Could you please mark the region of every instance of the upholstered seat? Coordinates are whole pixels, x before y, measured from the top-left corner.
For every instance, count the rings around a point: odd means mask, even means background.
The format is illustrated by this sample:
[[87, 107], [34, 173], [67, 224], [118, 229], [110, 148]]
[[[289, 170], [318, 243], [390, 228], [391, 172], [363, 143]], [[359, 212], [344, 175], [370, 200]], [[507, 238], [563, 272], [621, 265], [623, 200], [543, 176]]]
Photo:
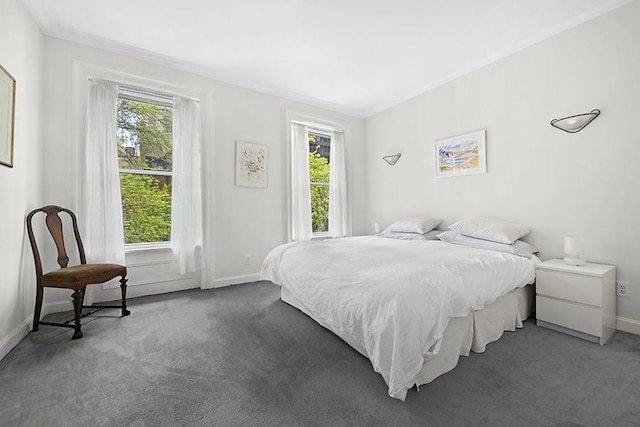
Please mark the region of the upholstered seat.
[[108, 281], [118, 276], [122, 276], [126, 275], [126, 267], [118, 264], [84, 264], [63, 268], [47, 273], [42, 276], [42, 282], [48, 287], [53, 287], [77, 289], [83, 288], [90, 284], [103, 283]]
[[[82, 308], [100, 309], [105, 308], [120, 308], [123, 317], [130, 314], [126, 307], [126, 299], [127, 267], [122, 265], [109, 263], [99, 263], [87, 264], [83, 245], [79, 233], [76, 216], [72, 211], [58, 206], [49, 205], [32, 211], [27, 216], [27, 228], [35, 262], [37, 291], [33, 322], [33, 331], [37, 331], [40, 324], [47, 325], [74, 328], [73, 339], [82, 338], [81, 324]], [[43, 296], [44, 287], [73, 289], [72, 295], [74, 310], [74, 325], [69, 325], [71, 321], [63, 323], [41, 322], [40, 320]], [[46, 213], [45, 223], [54, 241], [58, 253], [57, 264], [62, 268], [47, 273], [43, 273], [42, 263], [32, 226], [32, 218], [39, 212]], [[117, 277], [121, 277], [120, 282], [122, 301], [121, 305], [116, 306], [106, 305], [99, 305], [83, 306], [86, 285], [105, 283]], [[62, 221], [59, 215], [62, 212], [68, 214], [71, 219], [74, 235], [80, 261], [80, 265], [68, 266], [69, 258], [66, 251], [63, 233]], [[85, 315], [94, 313], [95, 310]]]

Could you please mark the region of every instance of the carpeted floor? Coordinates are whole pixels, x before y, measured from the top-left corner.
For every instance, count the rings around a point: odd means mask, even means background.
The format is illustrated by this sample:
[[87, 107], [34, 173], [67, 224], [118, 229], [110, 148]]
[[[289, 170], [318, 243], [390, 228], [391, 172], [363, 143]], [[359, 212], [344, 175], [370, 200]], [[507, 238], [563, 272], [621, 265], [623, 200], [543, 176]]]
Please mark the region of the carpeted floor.
[[117, 311], [101, 311], [97, 316], [85, 319], [83, 339], [71, 341], [72, 330], [42, 326], [39, 332], [29, 334], [0, 364], [0, 426], [477, 426], [536, 426], [540, 425], [589, 426], [640, 426], [640, 337], [618, 331], [605, 347], [525, 323], [524, 329], [506, 334], [500, 341], [489, 345], [485, 353], [462, 358], [457, 368], [428, 385], [410, 391], [404, 403], [388, 397], [386, 384], [364, 357], [302, 313], [279, 301], [279, 288], [271, 283], [261, 282], [205, 291], [195, 290], [129, 300], [132, 316], [120, 319]]

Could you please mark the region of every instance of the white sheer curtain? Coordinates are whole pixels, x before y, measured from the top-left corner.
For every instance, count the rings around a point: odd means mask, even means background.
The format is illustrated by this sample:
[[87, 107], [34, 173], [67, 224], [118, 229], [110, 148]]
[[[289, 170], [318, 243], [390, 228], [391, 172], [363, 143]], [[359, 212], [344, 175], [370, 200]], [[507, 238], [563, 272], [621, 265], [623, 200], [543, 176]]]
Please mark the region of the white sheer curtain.
[[330, 174], [329, 197], [329, 235], [334, 238], [350, 236], [350, 227], [347, 196], [347, 182], [345, 158], [345, 152], [344, 133], [333, 131], [332, 136], [330, 150]]
[[201, 125], [199, 105], [197, 101], [175, 96], [173, 110], [173, 141], [171, 231], [171, 246], [173, 257], [171, 266], [172, 270], [181, 274], [192, 273], [204, 267], [202, 253], [203, 237], [201, 175]]
[[308, 131], [307, 126], [295, 122], [292, 123], [291, 148], [291, 171], [292, 211], [291, 209], [292, 237], [293, 240], [310, 240], [312, 235], [311, 214], [310, 188], [309, 167], [309, 154]]
[[85, 161], [84, 176], [83, 209], [81, 221], [84, 225], [83, 240], [88, 262], [106, 262], [125, 264], [123, 224], [116, 135], [118, 85], [109, 82], [92, 80], [89, 83], [89, 95], [86, 126]]

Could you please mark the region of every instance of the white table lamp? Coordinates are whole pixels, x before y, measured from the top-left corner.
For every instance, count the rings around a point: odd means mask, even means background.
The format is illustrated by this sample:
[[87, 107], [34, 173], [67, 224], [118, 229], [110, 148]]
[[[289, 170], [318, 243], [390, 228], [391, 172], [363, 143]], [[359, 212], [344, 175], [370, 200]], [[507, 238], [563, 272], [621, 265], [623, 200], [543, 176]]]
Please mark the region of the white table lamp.
[[577, 237], [566, 236], [564, 239], [564, 251], [565, 255], [564, 262], [569, 265], [579, 266], [583, 266], [586, 262], [584, 252], [584, 239]]

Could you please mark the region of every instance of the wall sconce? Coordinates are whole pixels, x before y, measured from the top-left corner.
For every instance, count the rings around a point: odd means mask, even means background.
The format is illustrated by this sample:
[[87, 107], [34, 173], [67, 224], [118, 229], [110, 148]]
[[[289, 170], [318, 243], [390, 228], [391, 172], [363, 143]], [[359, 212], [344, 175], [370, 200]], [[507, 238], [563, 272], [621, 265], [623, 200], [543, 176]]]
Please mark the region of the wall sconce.
[[595, 109], [588, 113], [580, 114], [559, 119], [555, 119], [550, 122], [551, 125], [564, 131], [571, 133], [575, 133], [581, 130], [585, 127], [592, 121], [600, 114], [600, 110]]
[[384, 160], [390, 165], [395, 165], [395, 164], [401, 156], [401, 153], [398, 153], [394, 155], [388, 155], [383, 157]]
[[584, 251], [584, 239], [576, 237], [566, 236], [564, 239], [564, 248], [565, 256], [564, 260], [565, 264], [576, 266], [582, 266], [586, 263]]

